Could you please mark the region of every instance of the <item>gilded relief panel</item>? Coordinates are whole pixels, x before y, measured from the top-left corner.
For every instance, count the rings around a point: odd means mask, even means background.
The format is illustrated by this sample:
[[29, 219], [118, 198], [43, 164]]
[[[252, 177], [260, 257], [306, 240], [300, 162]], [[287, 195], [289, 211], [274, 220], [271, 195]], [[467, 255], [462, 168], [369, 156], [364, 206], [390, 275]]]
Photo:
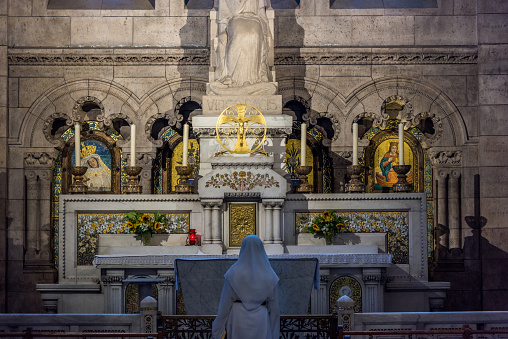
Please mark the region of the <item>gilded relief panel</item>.
[[229, 205], [229, 225], [230, 223], [229, 232], [229, 247], [240, 247], [244, 238], [248, 235], [256, 234], [256, 204], [252, 203], [253, 204], [233, 204], [233, 203]]

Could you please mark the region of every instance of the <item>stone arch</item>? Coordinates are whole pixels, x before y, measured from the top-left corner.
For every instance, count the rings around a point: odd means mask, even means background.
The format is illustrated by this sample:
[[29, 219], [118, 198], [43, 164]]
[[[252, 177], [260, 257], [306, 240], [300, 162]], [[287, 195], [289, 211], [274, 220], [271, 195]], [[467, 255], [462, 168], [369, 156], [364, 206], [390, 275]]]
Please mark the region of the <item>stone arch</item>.
[[341, 125], [344, 118], [345, 107], [344, 102], [344, 98], [341, 94], [334, 90], [329, 86], [319, 81], [313, 79], [303, 78], [286, 78], [278, 80], [279, 86], [279, 92], [282, 96], [283, 105], [297, 97], [303, 98], [308, 103], [310, 108], [307, 112], [305, 119], [311, 121], [316, 120], [321, 117], [327, 117], [331, 122], [335, 133], [332, 140], [337, 140], [341, 132]]
[[350, 126], [359, 117], [367, 113], [380, 122], [387, 118], [383, 116], [383, 105], [389, 97], [398, 96], [411, 103], [412, 109], [404, 112], [403, 121], [409, 124], [420, 116], [430, 117], [439, 130], [437, 135], [423, 140], [429, 144], [438, 143], [444, 146], [461, 146], [467, 141], [467, 131], [461, 115], [457, 107], [447, 95], [438, 88], [424, 81], [398, 77], [396, 78], [386, 78], [370, 81], [351, 93], [346, 100], [346, 126]]
[[144, 132], [147, 139], [160, 148], [161, 144], [151, 136], [153, 125], [158, 119], [168, 119], [170, 126], [176, 124], [180, 119], [177, 112], [174, 111], [177, 104], [186, 98], [196, 102], [201, 106], [203, 97], [206, 93], [206, 80], [189, 78], [181, 78], [168, 81], [155, 88], [144, 96], [141, 102], [138, 117], [144, 121]]
[[29, 109], [20, 128], [19, 137], [20, 144], [30, 147], [42, 145], [47, 146], [51, 146], [51, 141], [47, 139], [41, 126], [41, 121], [48, 122], [55, 113], [61, 114], [65, 114], [72, 118], [73, 109], [79, 100], [86, 97], [91, 97], [96, 98], [104, 108], [104, 116], [106, 117], [111, 114], [122, 113], [128, 116], [134, 116], [138, 110], [140, 101], [134, 94], [126, 88], [112, 81], [106, 81], [102, 79], [81, 79], [63, 83], [47, 90], [40, 95], [33, 103]]

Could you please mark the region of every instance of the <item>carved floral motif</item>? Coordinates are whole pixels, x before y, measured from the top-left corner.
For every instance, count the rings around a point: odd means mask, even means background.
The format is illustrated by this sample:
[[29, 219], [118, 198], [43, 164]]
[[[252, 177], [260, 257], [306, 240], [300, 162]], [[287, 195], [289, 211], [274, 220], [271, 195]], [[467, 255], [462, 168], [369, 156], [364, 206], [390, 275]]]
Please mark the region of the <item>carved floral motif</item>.
[[215, 188], [228, 187], [236, 191], [245, 191], [254, 189], [256, 186], [261, 187], [267, 188], [274, 187], [279, 187], [279, 182], [274, 179], [274, 177], [267, 174], [255, 173], [242, 171], [230, 173], [217, 174], [207, 181], [205, 187], [213, 187]]

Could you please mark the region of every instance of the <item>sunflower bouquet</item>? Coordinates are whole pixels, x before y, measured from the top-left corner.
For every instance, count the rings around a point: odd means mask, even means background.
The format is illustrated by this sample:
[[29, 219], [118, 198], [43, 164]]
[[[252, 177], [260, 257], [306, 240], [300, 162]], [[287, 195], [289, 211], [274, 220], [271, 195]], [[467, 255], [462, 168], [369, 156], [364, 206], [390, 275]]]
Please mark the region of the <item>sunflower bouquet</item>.
[[166, 221], [165, 215], [159, 213], [151, 214], [139, 213], [135, 211], [131, 211], [125, 215], [126, 225], [128, 227], [129, 233], [139, 234], [141, 236], [143, 244], [147, 246], [153, 233], [163, 233], [164, 229], [164, 224]]
[[308, 233], [316, 234], [319, 237], [324, 237], [327, 244], [333, 244], [333, 239], [336, 233], [346, 232], [346, 227], [343, 218], [339, 216], [333, 211], [325, 211], [321, 214], [315, 217], [313, 221], [312, 220], [312, 225], [307, 228]]

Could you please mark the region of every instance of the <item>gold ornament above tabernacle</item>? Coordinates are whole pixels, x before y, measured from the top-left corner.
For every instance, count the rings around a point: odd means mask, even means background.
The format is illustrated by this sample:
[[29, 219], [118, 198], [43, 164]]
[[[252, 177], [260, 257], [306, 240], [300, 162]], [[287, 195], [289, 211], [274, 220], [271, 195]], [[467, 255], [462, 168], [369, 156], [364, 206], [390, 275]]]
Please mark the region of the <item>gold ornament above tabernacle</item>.
[[216, 156], [224, 154], [252, 154], [250, 155], [261, 154], [267, 156], [267, 154], [264, 150], [264, 144], [266, 137], [266, 122], [261, 112], [256, 108], [247, 104], [235, 104], [226, 108], [221, 114], [218, 119], [216, 127], [216, 138], [221, 148], [216, 154]]

